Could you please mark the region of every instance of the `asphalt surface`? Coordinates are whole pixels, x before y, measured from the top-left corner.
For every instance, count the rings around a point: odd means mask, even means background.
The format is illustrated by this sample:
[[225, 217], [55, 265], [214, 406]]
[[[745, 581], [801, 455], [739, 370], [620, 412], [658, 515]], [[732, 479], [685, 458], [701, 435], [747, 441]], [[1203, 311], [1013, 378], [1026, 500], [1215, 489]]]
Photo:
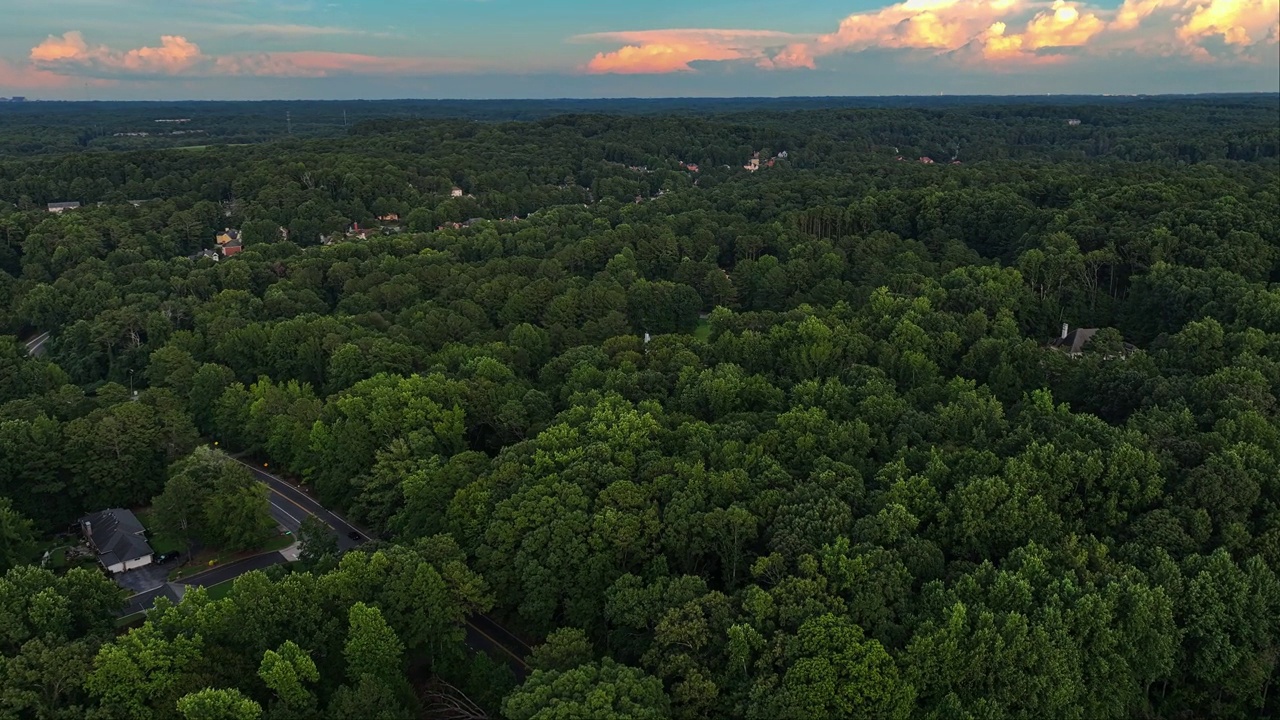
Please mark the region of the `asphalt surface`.
[[492, 620], [485, 616], [476, 614], [466, 622], [466, 636], [465, 643], [473, 652], [483, 652], [495, 660], [508, 665], [518, 680], [523, 681], [530, 672], [524, 658], [530, 654], [531, 650], [525, 643]]
[[184, 578], [175, 582], [189, 586], [212, 586], [235, 578], [254, 570], [262, 570], [289, 560], [279, 551], [266, 553], [218, 566]]
[[[296, 534], [304, 518], [308, 515], [312, 515], [324, 521], [335, 533], [339, 550], [348, 550], [364, 542], [367, 538], [367, 533], [326, 509], [300, 488], [270, 473], [260, 465], [256, 465], [242, 459], [235, 459], [251, 471], [259, 481], [267, 485], [271, 491], [270, 508], [272, 515], [282, 527]], [[351, 533], [356, 533], [360, 539], [352, 539]]]
[[[272, 515], [280, 525], [295, 534], [306, 516], [313, 515], [326, 523], [333, 529], [340, 550], [348, 550], [366, 541], [369, 534], [323, 507], [304, 490], [270, 473], [269, 469], [235, 458], [271, 489], [270, 508]], [[517, 678], [522, 680], [530, 673], [525, 659], [532, 650], [526, 643], [486, 616], [474, 614], [466, 623], [466, 644], [473, 652], [482, 652], [510, 667]], [[264, 569], [290, 560], [281, 552], [271, 552], [209, 569], [177, 581], [186, 586], [210, 586], [231, 580], [251, 571]], [[129, 612], [138, 612], [140, 607], [149, 607], [163, 588], [155, 588], [130, 599]], [[350, 533], [358, 533], [359, 540], [352, 539]]]
[[26, 353], [30, 356], [35, 356], [43, 354], [45, 350], [44, 346], [50, 336], [50, 332], [45, 332], [25, 342]]

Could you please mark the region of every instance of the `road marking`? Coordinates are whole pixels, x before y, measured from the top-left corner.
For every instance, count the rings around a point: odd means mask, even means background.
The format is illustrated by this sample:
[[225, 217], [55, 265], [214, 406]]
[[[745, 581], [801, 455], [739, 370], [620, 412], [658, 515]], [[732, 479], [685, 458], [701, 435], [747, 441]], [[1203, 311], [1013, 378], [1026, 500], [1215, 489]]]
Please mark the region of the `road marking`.
[[528, 665], [523, 658], [517, 655], [504, 645], [467, 620], [466, 625], [487, 639], [495, 646], [501, 649], [517, 661], [521, 667], [527, 669]]
[[[266, 485], [273, 496], [280, 498], [294, 505], [306, 515], [313, 516], [317, 514], [310, 510], [277, 489], [269, 483], [263, 483]], [[243, 461], [238, 458], [233, 458], [237, 462], [252, 470], [272, 479], [283, 483], [284, 481]], [[280, 511], [284, 512], [283, 507]]]
[[[279, 490], [269, 483], [265, 483], [274, 496], [284, 499], [297, 507], [307, 515], [315, 517], [320, 520], [337, 533], [342, 533], [341, 529], [315, 512], [309, 509]], [[278, 482], [293, 491], [305, 495], [302, 491], [292, 486], [287, 482], [280, 478], [238, 458], [232, 459], [253, 471]], [[370, 534], [329, 510], [316, 501], [318, 506], [345, 527], [347, 532], [356, 531], [364, 537], [370, 537]]]
[[269, 503], [277, 509], [282, 513], [295, 522], [300, 524], [301, 521], [283, 508], [277, 504], [273, 501], [269, 500]]
[[306, 515], [316, 517], [323, 521], [323, 519], [318, 517], [316, 514], [295, 501], [283, 493], [276, 491], [274, 487], [268, 485], [269, 488], [274, 496], [281, 498], [297, 507], [299, 509]]
[[29, 354], [33, 353], [39, 349], [48, 338], [51, 332], [47, 332], [39, 336], [38, 336], [27, 343], [26, 347]]

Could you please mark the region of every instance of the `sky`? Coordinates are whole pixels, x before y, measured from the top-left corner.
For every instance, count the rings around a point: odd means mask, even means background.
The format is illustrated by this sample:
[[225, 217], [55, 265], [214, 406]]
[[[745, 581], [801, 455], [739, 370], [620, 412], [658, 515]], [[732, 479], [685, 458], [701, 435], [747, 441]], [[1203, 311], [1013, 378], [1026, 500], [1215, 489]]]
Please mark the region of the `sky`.
[[3, 0], [5, 21], [0, 24], [0, 96], [79, 100], [685, 97], [878, 95], [1135, 94], [1280, 91], [1280, 0], [967, 0], [631, 0], [65, 0]]

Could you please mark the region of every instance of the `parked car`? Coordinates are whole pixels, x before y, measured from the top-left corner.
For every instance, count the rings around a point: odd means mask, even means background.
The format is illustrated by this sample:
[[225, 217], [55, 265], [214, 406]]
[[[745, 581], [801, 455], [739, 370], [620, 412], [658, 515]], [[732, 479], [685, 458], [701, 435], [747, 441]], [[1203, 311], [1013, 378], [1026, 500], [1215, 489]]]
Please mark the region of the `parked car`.
[[176, 559], [181, 554], [177, 551], [168, 551], [157, 556], [155, 560], [156, 564], [163, 564]]

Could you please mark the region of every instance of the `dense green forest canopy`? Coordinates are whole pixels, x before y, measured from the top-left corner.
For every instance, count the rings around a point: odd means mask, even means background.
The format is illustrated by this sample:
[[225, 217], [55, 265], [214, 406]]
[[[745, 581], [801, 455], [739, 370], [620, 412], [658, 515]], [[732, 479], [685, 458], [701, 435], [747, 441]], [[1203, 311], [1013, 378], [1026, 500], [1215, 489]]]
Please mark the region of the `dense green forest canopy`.
[[731, 114], [748, 117], [757, 125], [767, 113], [776, 121], [795, 111], [892, 109], [971, 112], [981, 106], [990, 117], [1022, 121], [1042, 114], [1057, 117], [1105, 116], [1114, 123], [1124, 117], [1136, 118], [1149, 128], [1162, 125], [1172, 132], [1208, 137], [1203, 121], [1224, 129], [1236, 123], [1275, 125], [1275, 95], [1222, 95], [1182, 96], [1008, 96], [725, 98], [639, 99], [318, 101], [86, 102], [0, 102], [0, 157], [90, 151], [111, 151], [258, 143], [289, 138], [340, 137], [361, 121], [400, 118], [467, 120], [483, 122], [533, 121], [569, 114], [700, 117]]
[[[227, 104], [109, 105], [73, 116], [39, 102], [0, 119], [0, 419], [0, 662], [0, 717], [202, 718], [351, 717], [1113, 718], [1269, 717], [1279, 710], [1280, 599], [1280, 101], [1274, 96], [973, 101], [874, 100], [320, 104]], [[306, 543], [299, 563], [242, 575], [225, 594], [193, 588], [177, 605], [161, 599], [139, 627], [114, 631], [124, 592], [96, 570], [33, 567], [51, 537], [91, 510], [172, 505], [213, 444], [266, 460], [380, 539], [344, 554]], [[533, 645], [520, 673], [465, 645], [464, 621], [484, 612]], [[158, 114], [194, 118], [204, 111], [210, 147], [180, 150], [113, 133]], [[244, 249], [215, 259], [196, 254], [237, 229]], [[211, 512], [200, 532], [225, 532]], [[247, 475], [219, 482], [239, 493]], [[288, 111], [294, 137], [276, 127]]]

